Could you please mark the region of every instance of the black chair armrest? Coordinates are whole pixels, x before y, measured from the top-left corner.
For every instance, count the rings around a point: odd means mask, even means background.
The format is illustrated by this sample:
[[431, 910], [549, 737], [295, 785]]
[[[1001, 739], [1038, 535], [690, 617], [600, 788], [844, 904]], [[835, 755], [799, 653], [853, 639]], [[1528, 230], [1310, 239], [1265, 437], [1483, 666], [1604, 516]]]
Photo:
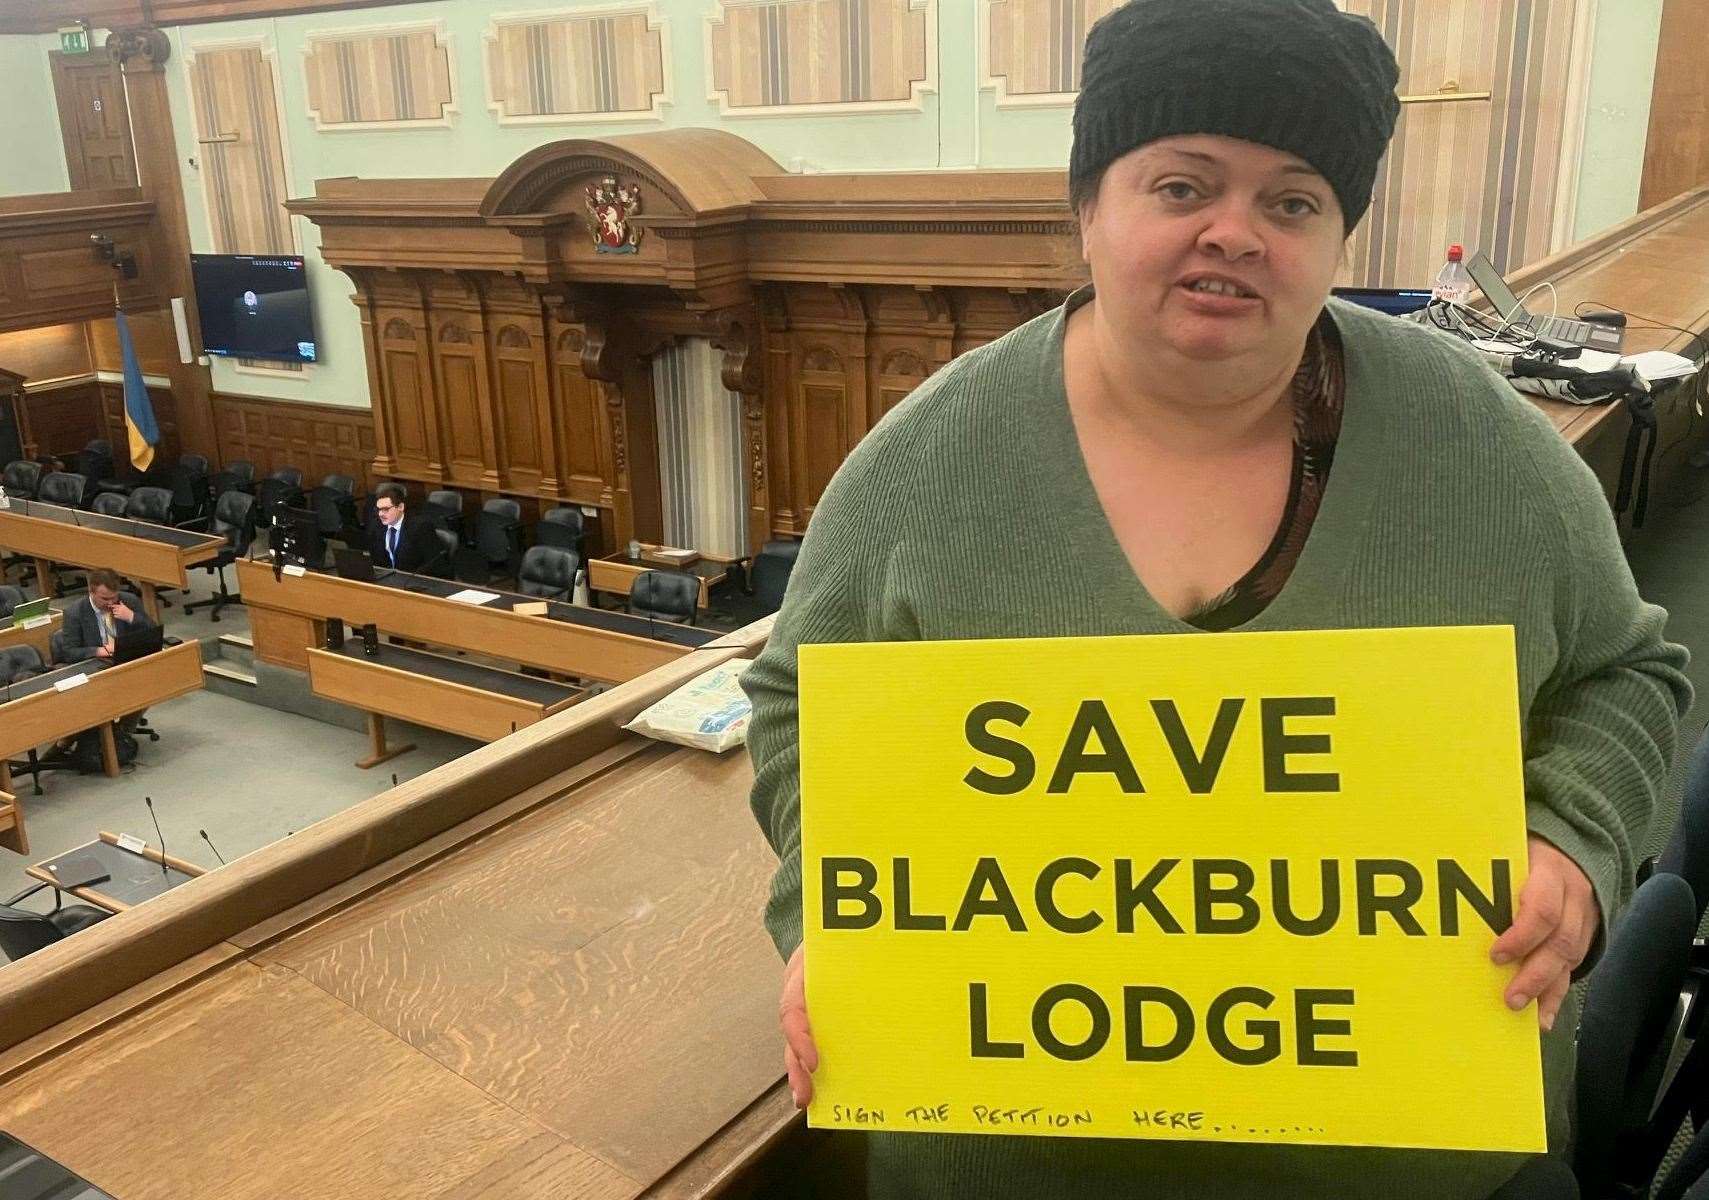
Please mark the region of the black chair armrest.
[[52, 886], [47, 882], [38, 883], [11, 897], [3, 903], [7, 906], [16, 906], [20, 902], [39, 892]]
[[164, 634], [162, 640], [164, 646], [171, 647], [175, 647], [183, 644], [183, 639]]
[[210, 527], [212, 519], [212, 514], [196, 517], [184, 522], [177, 523], [172, 527], [183, 529], [206, 529]]

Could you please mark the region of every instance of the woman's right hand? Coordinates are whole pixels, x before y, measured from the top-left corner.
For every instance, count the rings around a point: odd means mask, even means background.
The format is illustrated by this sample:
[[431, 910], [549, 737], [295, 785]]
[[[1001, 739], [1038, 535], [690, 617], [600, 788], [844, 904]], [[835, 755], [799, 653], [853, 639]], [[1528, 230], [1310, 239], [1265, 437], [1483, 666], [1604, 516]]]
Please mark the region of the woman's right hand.
[[804, 944], [797, 947], [788, 960], [780, 997], [780, 1024], [785, 1040], [785, 1062], [790, 1089], [797, 1108], [806, 1108], [813, 1095], [812, 1074], [818, 1067], [818, 1056], [807, 1015], [804, 988]]

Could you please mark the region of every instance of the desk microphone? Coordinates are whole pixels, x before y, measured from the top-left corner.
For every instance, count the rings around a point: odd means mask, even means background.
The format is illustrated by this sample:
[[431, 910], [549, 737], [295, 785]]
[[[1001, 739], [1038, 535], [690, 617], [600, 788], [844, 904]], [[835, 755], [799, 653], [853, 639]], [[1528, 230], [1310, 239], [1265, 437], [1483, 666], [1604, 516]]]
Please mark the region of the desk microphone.
[[166, 855], [164, 840], [164, 836], [155, 813], [151, 797], [145, 796], [145, 804], [148, 808], [161, 845], [161, 863], [163, 876], [170, 880], [170, 873], [165, 861]]
[[203, 829], [198, 831], [202, 840], [208, 844], [211, 850], [222, 866], [226, 865], [226, 861], [214, 845], [205, 830]]

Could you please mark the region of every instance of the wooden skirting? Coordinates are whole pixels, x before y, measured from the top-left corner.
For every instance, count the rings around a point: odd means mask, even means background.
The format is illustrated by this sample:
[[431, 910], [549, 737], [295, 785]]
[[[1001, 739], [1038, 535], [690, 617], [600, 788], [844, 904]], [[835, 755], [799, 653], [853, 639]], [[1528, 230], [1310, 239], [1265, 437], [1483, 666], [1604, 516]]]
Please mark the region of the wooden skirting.
[[374, 482], [370, 469], [374, 455], [373, 417], [370, 410], [296, 401], [234, 396], [215, 392], [212, 399], [220, 462], [242, 459], [254, 463], [258, 478], [286, 465], [301, 468], [306, 485], [318, 484], [326, 474], [344, 474], [356, 479], [359, 490], [368, 490]]

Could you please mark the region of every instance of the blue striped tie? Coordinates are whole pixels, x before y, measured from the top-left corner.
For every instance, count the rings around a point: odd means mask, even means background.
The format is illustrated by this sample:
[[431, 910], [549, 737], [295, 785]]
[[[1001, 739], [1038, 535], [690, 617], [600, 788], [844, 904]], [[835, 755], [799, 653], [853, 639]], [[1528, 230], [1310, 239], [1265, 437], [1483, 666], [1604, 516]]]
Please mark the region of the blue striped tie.
[[396, 550], [398, 535], [398, 525], [388, 526], [387, 535], [387, 550], [393, 567], [396, 568]]

